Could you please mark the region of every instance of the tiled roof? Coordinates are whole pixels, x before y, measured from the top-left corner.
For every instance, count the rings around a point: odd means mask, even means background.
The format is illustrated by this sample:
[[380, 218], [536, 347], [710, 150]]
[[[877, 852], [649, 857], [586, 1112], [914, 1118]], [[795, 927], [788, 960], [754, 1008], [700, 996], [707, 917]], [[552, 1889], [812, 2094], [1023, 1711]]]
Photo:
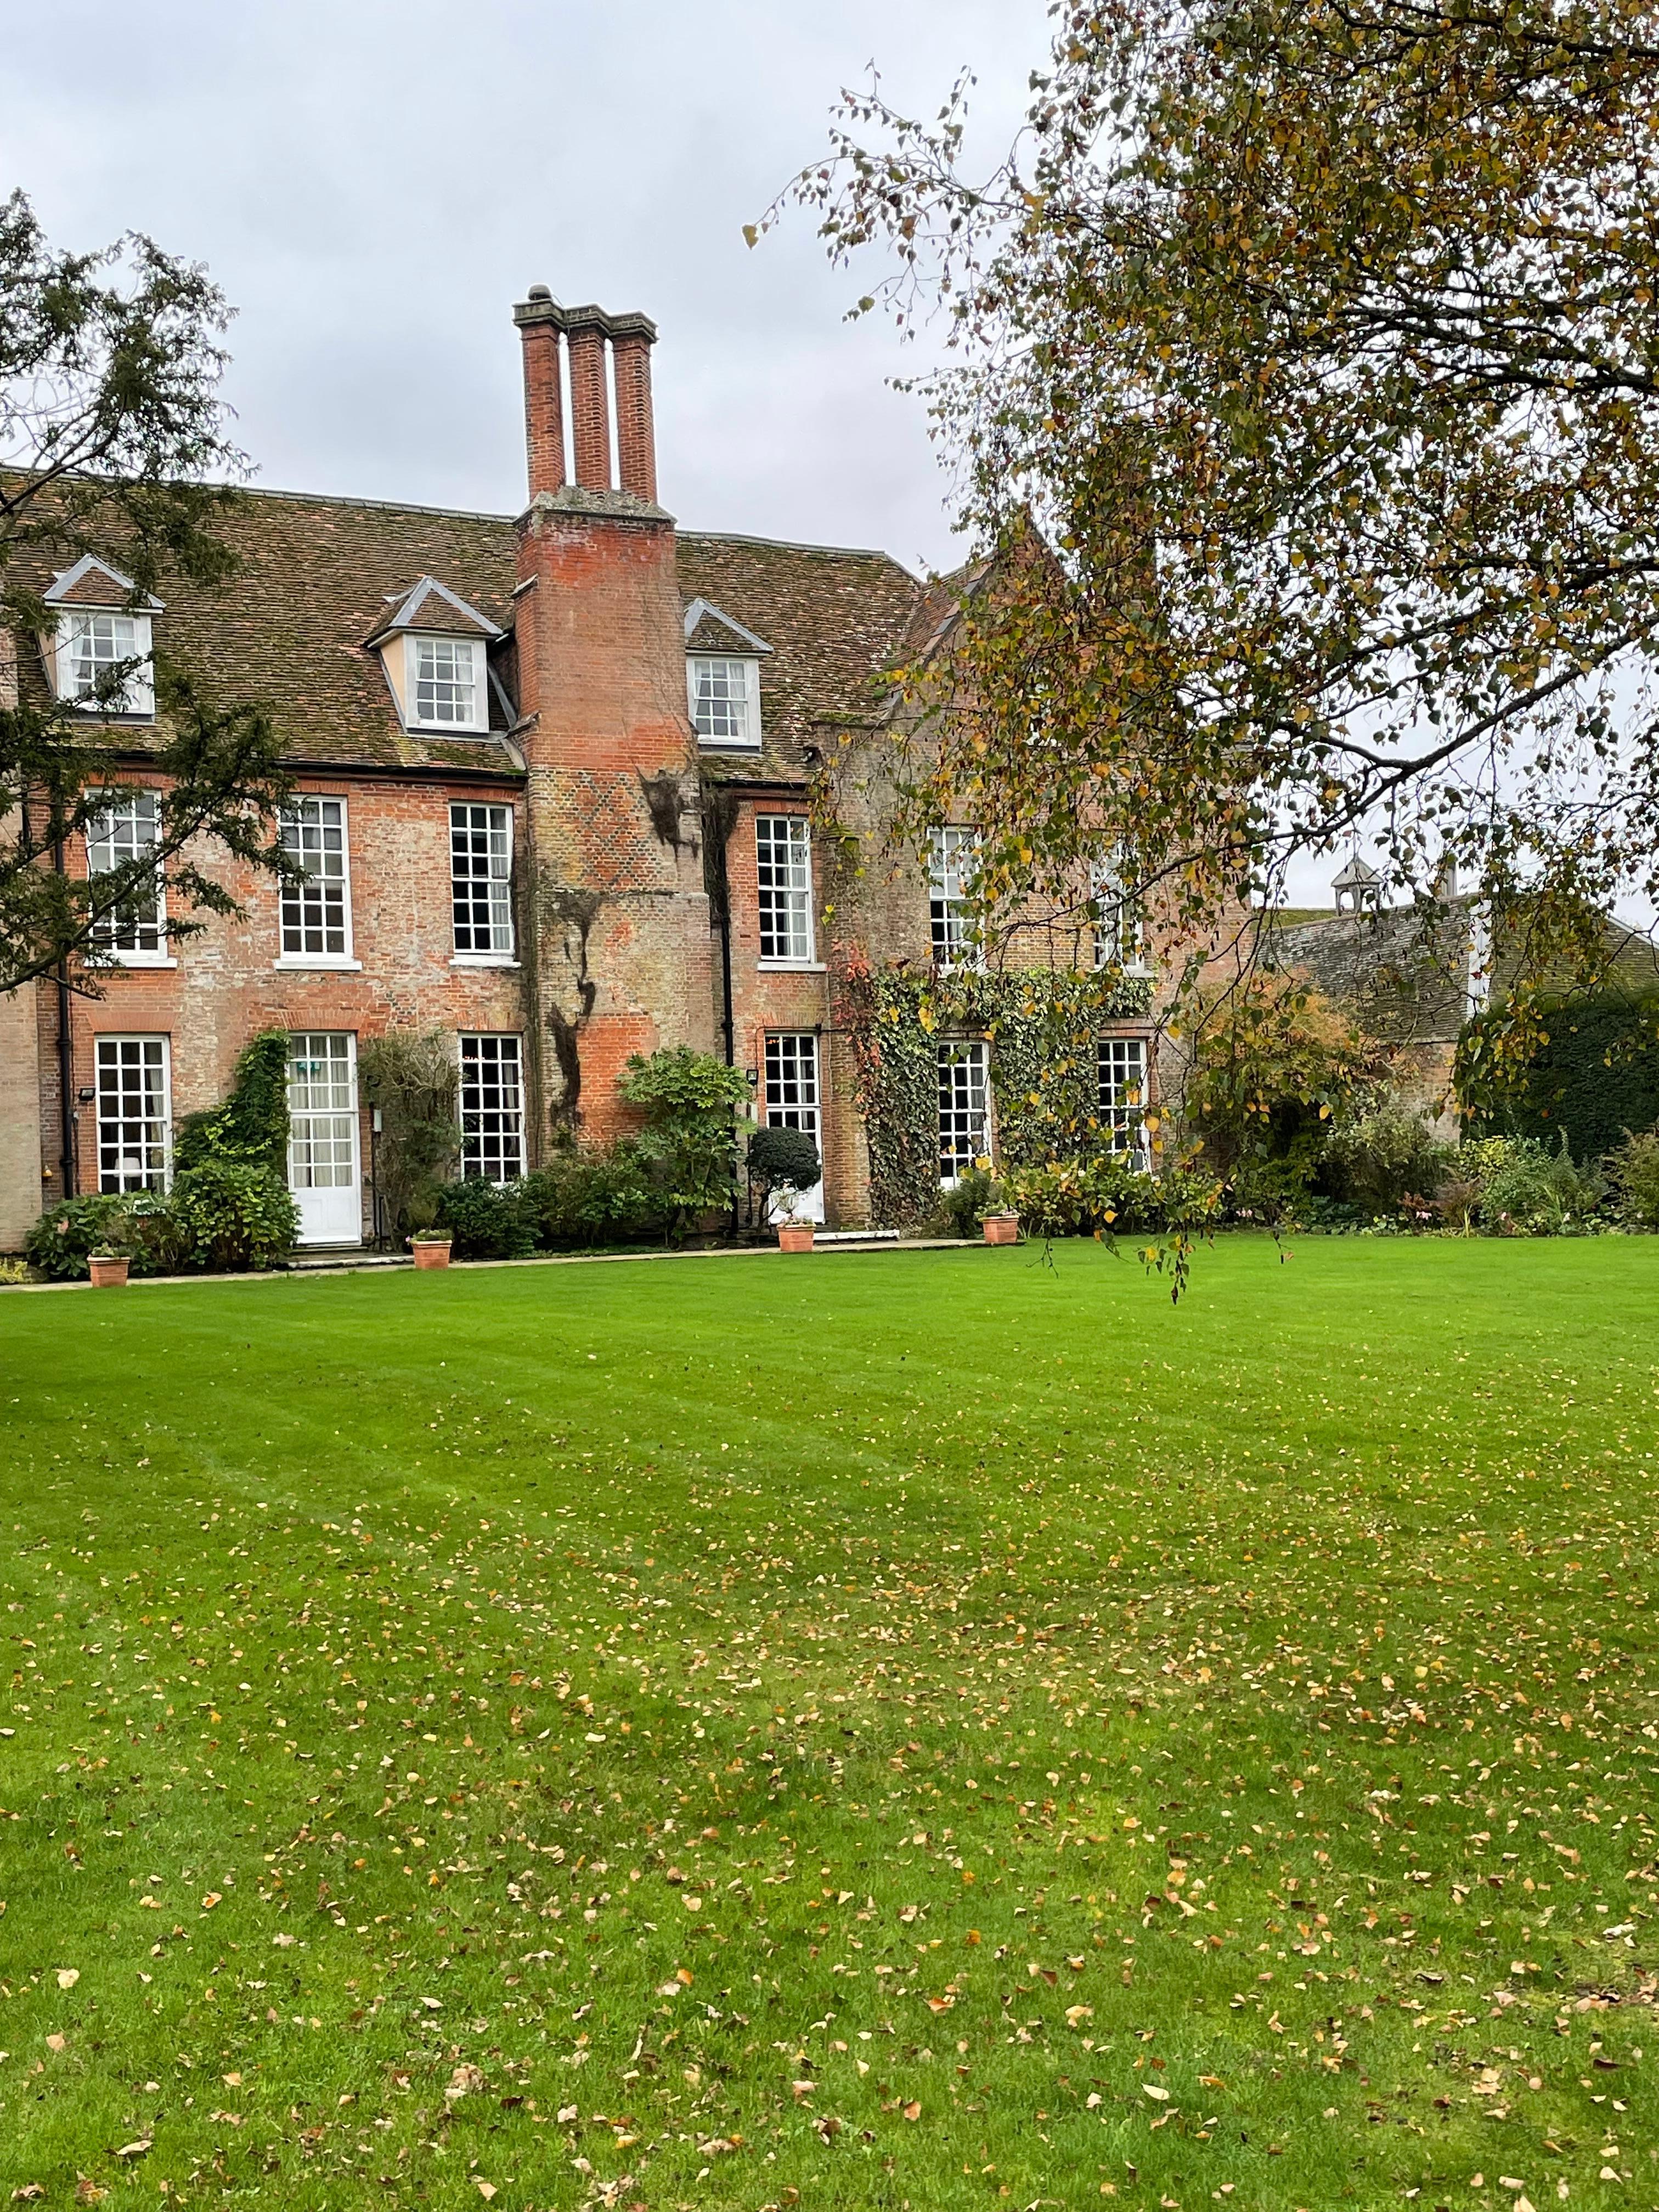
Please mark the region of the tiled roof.
[[759, 663], [764, 744], [760, 755], [710, 754], [705, 757], [713, 772], [740, 781], [798, 780], [805, 771], [805, 744], [830, 743], [839, 729], [870, 726], [883, 711], [881, 672], [897, 653], [922, 586], [893, 559], [881, 552], [806, 546], [741, 537], [681, 532], [678, 538], [678, 579], [684, 604], [701, 598], [766, 641], [773, 651]]
[[[1393, 1044], [1455, 1042], [1465, 1019], [1471, 938], [1477, 927], [1477, 902], [1467, 894], [1453, 898], [1443, 909], [1388, 907], [1360, 914], [1325, 910], [1279, 910], [1262, 919], [1268, 964], [1281, 971], [1299, 970], [1331, 998], [1349, 1009], [1369, 1033]], [[1603, 960], [1595, 987], [1650, 994], [1659, 986], [1659, 959], [1648, 939], [1608, 916], [1604, 925]], [[1516, 924], [1512, 923], [1489, 952], [1492, 992], [1499, 998], [1512, 987], [1521, 963]], [[1565, 989], [1583, 987], [1563, 971], [1556, 987]]]
[[[379, 656], [363, 646], [424, 576], [435, 578], [497, 625], [510, 624], [515, 543], [512, 519], [303, 495], [248, 490], [214, 525], [238, 556], [238, 573], [211, 590], [170, 575], [162, 586], [167, 611], [155, 618], [157, 653], [200, 680], [210, 696], [222, 702], [252, 700], [270, 710], [293, 763], [388, 768], [472, 765], [516, 774], [517, 762], [500, 735], [467, 740], [409, 737], [402, 728]], [[123, 745], [143, 747], [150, 726], [127, 723], [121, 727]]]
[[[515, 763], [500, 730], [487, 739], [414, 738], [403, 732], [379, 657], [364, 641], [383, 633], [427, 577], [506, 631], [512, 627], [516, 542], [514, 518], [318, 495], [247, 490], [217, 523], [240, 563], [230, 581], [210, 592], [169, 576], [155, 637], [159, 652], [201, 678], [216, 698], [258, 701], [271, 711], [293, 762], [390, 768], [492, 763], [512, 773]], [[677, 540], [683, 604], [702, 598], [772, 648], [760, 661], [765, 745], [760, 754], [708, 756], [726, 772], [757, 780], [800, 779], [805, 743], [827, 743], [836, 728], [871, 725], [882, 713], [881, 670], [897, 655], [923, 591], [916, 580], [885, 554], [684, 532]], [[48, 584], [53, 567], [43, 559], [36, 586]], [[123, 739], [143, 744], [143, 730], [128, 725]]]

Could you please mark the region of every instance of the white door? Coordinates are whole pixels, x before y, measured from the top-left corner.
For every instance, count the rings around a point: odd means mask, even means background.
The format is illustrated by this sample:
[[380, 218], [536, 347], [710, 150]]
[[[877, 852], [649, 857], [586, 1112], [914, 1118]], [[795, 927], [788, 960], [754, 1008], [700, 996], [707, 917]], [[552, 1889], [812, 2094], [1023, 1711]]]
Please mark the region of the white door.
[[[768, 1126], [795, 1127], [810, 1136], [822, 1155], [821, 1097], [817, 1036], [812, 1033], [769, 1035], [765, 1041], [765, 1115]], [[769, 1218], [775, 1223], [788, 1214], [822, 1224], [825, 1218], [823, 1180], [790, 1201], [775, 1198], [769, 1207]]]
[[288, 1095], [290, 1120], [289, 1184], [300, 1212], [301, 1243], [309, 1245], [356, 1245], [362, 1239], [362, 1200], [359, 1159], [355, 1037], [351, 1033], [313, 1032], [290, 1036]]

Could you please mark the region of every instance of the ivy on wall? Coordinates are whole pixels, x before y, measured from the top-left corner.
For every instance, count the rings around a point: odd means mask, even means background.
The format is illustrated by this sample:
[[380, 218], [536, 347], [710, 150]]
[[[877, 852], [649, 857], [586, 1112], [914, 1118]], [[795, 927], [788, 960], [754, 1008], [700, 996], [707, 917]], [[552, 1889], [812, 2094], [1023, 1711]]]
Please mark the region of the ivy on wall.
[[1642, 1133], [1659, 1122], [1659, 998], [1613, 990], [1588, 998], [1547, 1001], [1539, 1006], [1540, 1040], [1529, 1059], [1517, 1068], [1504, 1062], [1491, 1044], [1504, 1011], [1499, 1008], [1468, 1024], [1460, 1040], [1455, 1079], [1461, 1104], [1476, 1133], [1532, 1137], [1553, 1146], [1565, 1130], [1572, 1157], [1582, 1163], [1595, 1160], [1618, 1145], [1626, 1131]]
[[898, 1226], [935, 1212], [939, 1200], [939, 1044], [954, 1036], [987, 1039], [1000, 1159], [1010, 1170], [1071, 1157], [1085, 1149], [1098, 1128], [1096, 1040], [1103, 1024], [1145, 1016], [1150, 1006], [1151, 981], [1109, 972], [1099, 975], [1046, 969], [967, 970], [924, 977], [874, 966], [860, 949], [841, 950], [837, 1024], [853, 1048], [857, 1099], [869, 1149], [872, 1209], [877, 1221]]

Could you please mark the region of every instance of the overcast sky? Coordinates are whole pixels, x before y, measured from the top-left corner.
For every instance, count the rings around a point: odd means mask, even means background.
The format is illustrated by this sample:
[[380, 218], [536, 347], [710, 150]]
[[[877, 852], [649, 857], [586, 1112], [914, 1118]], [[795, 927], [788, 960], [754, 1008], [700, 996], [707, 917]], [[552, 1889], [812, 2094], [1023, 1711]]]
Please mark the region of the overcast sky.
[[912, 362], [886, 322], [843, 323], [861, 282], [829, 267], [804, 213], [750, 252], [741, 235], [788, 177], [822, 150], [836, 89], [878, 64], [893, 97], [932, 112], [963, 64], [977, 70], [983, 146], [997, 151], [1018, 124], [1028, 73], [1048, 47], [1044, 0], [150, 0], [138, 11], [110, 0], [0, 1], [6, 180], [29, 193], [55, 245], [89, 247], [130, 227], [207, 264], [239, 312], [230, 336], [237, 433], [264, 485], [512, 512], [523, 501], [524, 469], [514, 302], [541, 282], [562, 300], [649, 313], [661, 329], [655, 368], [660, 494], [685, 526], [884, 548], [912, 565], [956, 558], [921, 402], [887, 387]]

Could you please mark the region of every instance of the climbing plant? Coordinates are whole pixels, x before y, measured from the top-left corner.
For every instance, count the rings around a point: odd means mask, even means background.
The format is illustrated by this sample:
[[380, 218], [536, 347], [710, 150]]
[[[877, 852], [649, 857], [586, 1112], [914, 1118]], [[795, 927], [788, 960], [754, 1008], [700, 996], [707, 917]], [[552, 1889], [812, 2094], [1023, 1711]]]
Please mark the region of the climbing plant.
[[258, 1033], [244, 1048], [237, 1059], [229, 1094], [217, 1105], [185, 1115], [179, 1124], [174, 1144], [174, 1167], [180, 1171], [213, 1162], [232, 1162], [262, 1166], [286, 1184], [289, 1128], [287, 1088], [289, 1037], [284, 1030]]
[[936, 1209], [939, 1193], [939, 1042], [957, 1032], [988, 1039], [1000, 1161], [1011, 1170], [1074, 1155], [1089, 1148], [1098, 1131], [1096, 1042], [1102, 1023], [1143, 1016], [1149, 1008], [1151, 983], [1145, 978], [1038, 969], [974, 971], [920, 977], [872, 964], [860, 946], [838, 948], [839, 1026], [853, 1048], [857, 1099], [869, 1147], [872, 1211], [885, 1224], [911, 1223]]

